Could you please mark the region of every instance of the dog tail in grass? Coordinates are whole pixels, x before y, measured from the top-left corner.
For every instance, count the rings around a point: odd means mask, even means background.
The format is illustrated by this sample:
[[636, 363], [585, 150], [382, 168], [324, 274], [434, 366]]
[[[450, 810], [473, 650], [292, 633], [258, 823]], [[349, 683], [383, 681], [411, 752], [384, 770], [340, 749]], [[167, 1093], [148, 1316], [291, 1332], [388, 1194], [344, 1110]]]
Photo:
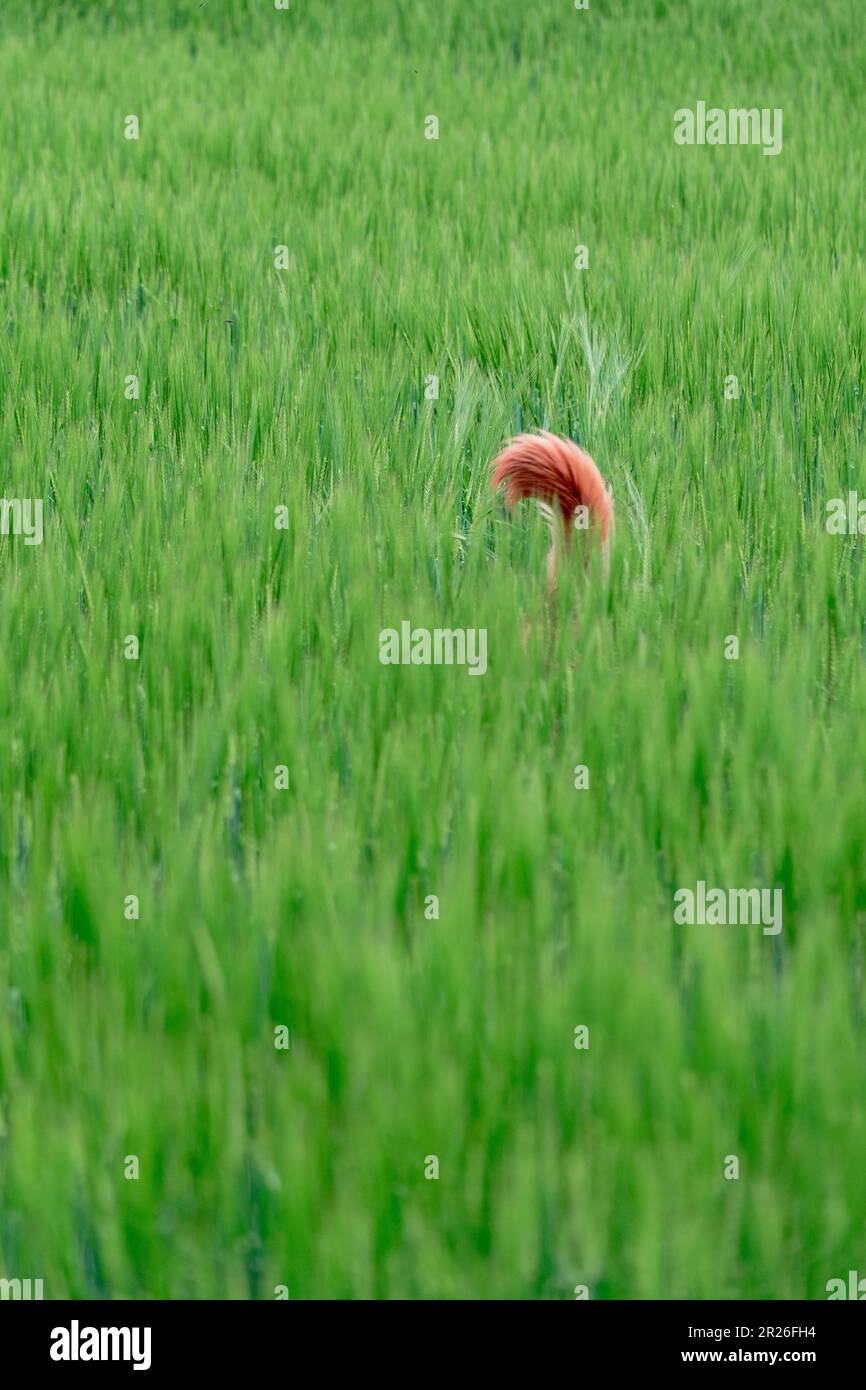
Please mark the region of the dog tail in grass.
[[[575, 531], [585, 535], [584, 558], [588, 562], [590, 545], [593, 539], [598, 541], [605, 559], [613, 525], [613, 508], [612, 497], [593, 459], [573, 442], [546, 432], [520, 434], [514, 438], [491, 463], [493, 491], [505, 483], [507, 505], [512, 509], [524, 498], [535, 498], [562, 515], [564, 546], [569, 550]], [[557, 538], [555, 533], [548, 559], [548, 572], [551, 590], [556, 588], [557, 566]]]

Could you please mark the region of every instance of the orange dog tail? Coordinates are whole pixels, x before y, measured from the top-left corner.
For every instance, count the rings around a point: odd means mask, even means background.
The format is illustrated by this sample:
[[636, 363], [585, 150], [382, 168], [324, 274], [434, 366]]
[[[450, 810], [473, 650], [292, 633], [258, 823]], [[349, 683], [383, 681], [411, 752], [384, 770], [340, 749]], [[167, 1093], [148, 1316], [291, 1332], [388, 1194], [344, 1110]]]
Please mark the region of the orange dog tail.
[[[613, 525], [613, 507], [612, 498], [596, 465], [590, 456], [571, 441], [546, 432], [520, 434], [491, 462], [493, 491], [505, 482], [507, 505], [513, 509], [521, 499], [534, 497], [560, 512], [563, 521], [565, 545], [569, 545], [574, 531], [594, 531], [605, 554]], [[556, 536], [547, 561], [551, 586], [556, 587]]]

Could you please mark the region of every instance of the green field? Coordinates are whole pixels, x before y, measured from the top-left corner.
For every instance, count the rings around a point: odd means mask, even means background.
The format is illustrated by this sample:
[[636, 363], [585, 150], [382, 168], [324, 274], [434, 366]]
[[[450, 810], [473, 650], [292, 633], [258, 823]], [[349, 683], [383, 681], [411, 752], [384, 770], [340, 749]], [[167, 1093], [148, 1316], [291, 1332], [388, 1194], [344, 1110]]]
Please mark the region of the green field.
[[[344, 1299], [568, 1299], [825, 1298], [827, 1280], [866, 1267], [866, 536], [827, 533], [826, 503], [866, 484], [866, 238], [863, 205], [865, 31], [857, 4], [686, 0], [496, 1], [318, 1], [30, 2], [0, 16], [0, 446], [4, 499], [44, 499], [44, 539], [0, 534], [0, 1278], [41, 1278], [50, 1298]], [[614, 490], [616, 529], [609, 574], [575, 565], [551, 605], [544, 584], [548, 530], [534, 505], [510, 515], [490, 491], [488, 461], [513, 432], [541, 426], [590, 450]], [[678, 146], [673, 112], [697, 105], [782, 109], [784, 148]], [[488, 671], [380, 664], [379, 633], [413, 626], [487, 629]], [[784, 928], [675, 924], [674, 893], [697, 884], [782, 890]]]

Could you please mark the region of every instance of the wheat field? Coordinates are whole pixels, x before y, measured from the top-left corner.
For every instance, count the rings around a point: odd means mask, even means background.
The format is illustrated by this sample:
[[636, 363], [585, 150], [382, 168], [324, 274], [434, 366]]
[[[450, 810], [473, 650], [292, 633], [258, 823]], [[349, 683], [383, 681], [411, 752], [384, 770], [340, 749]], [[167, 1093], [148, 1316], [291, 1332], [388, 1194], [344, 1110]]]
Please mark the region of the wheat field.
[[[856, 5], [625, 0], [399, 3], [29, 2], [0, 16], [0, 451], [5, 486], [0, 520], [0, 1277], [41, 1277], [51, 1298], [525, 1299], [825, 1298], [826, 1281], [864, 1263], [866, 1022], [866, 570], [862, 535], [827, 530], [827, 503], [864, 487], [864, 31]], [[548, 600], [545, 521], [531, 504], [511, 514], [490, 490], [488, 462], [512, 433], [537, 427], [578, 440], [612, 487], [617, 517], [609, 574], [576, 566]], [[673, 115], [698, 103], [783, 111], [783, 147], [679, 145]], [[381, 663], [380, 633], [403, 625], [486, 633], [486, 669]], [[676, 923], [675, 893], [697, 885], [781, 891], [782, 927]]]

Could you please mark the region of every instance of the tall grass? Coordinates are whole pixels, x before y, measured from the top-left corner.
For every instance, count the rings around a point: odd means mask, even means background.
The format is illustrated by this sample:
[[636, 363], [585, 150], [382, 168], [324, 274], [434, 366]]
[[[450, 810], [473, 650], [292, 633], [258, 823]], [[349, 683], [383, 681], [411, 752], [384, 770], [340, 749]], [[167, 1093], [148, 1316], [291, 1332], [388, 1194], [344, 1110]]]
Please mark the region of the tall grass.
[[[825, 501], [864, 486], [863, 28], [850, 4], [624, 3], [372, 4], [50, 4], [37, 0], [0, 23], [0, 442], [5, 497], [45, 498], [45, 543], [0, 537], [0, 1277], [43, 1277], [47, 1297], [270, 1297], [284, 1284], [293, 1298], [569, 1298], [581, 1283], [594, 1298], [823, 1297], [827, 1280], [864, 1264], [865, 731], [863, 538], [826, 534]], [[531, 507], [510, 520], [488, 490], [487, 461], [509, 433], [541, 425], [587, 446], [613, 486], [618, 521], [610, 577], [573, 577], [551, 613], [544, 593], [545, 526]], [[784, 109], [784, 151], [677, 147], [672, 112], [694, 102]], [[489, 671], [380, 666], [378, 632], [401, 623], [489, 630]], [[674, 926], [673, 893], [696, 883], [783, 888], [785, 928]], [[123, 139], [127, 114], [139, 115], [140, 140]], [[589, 767], [589, 790], [574, 790], [574, 765]]]

